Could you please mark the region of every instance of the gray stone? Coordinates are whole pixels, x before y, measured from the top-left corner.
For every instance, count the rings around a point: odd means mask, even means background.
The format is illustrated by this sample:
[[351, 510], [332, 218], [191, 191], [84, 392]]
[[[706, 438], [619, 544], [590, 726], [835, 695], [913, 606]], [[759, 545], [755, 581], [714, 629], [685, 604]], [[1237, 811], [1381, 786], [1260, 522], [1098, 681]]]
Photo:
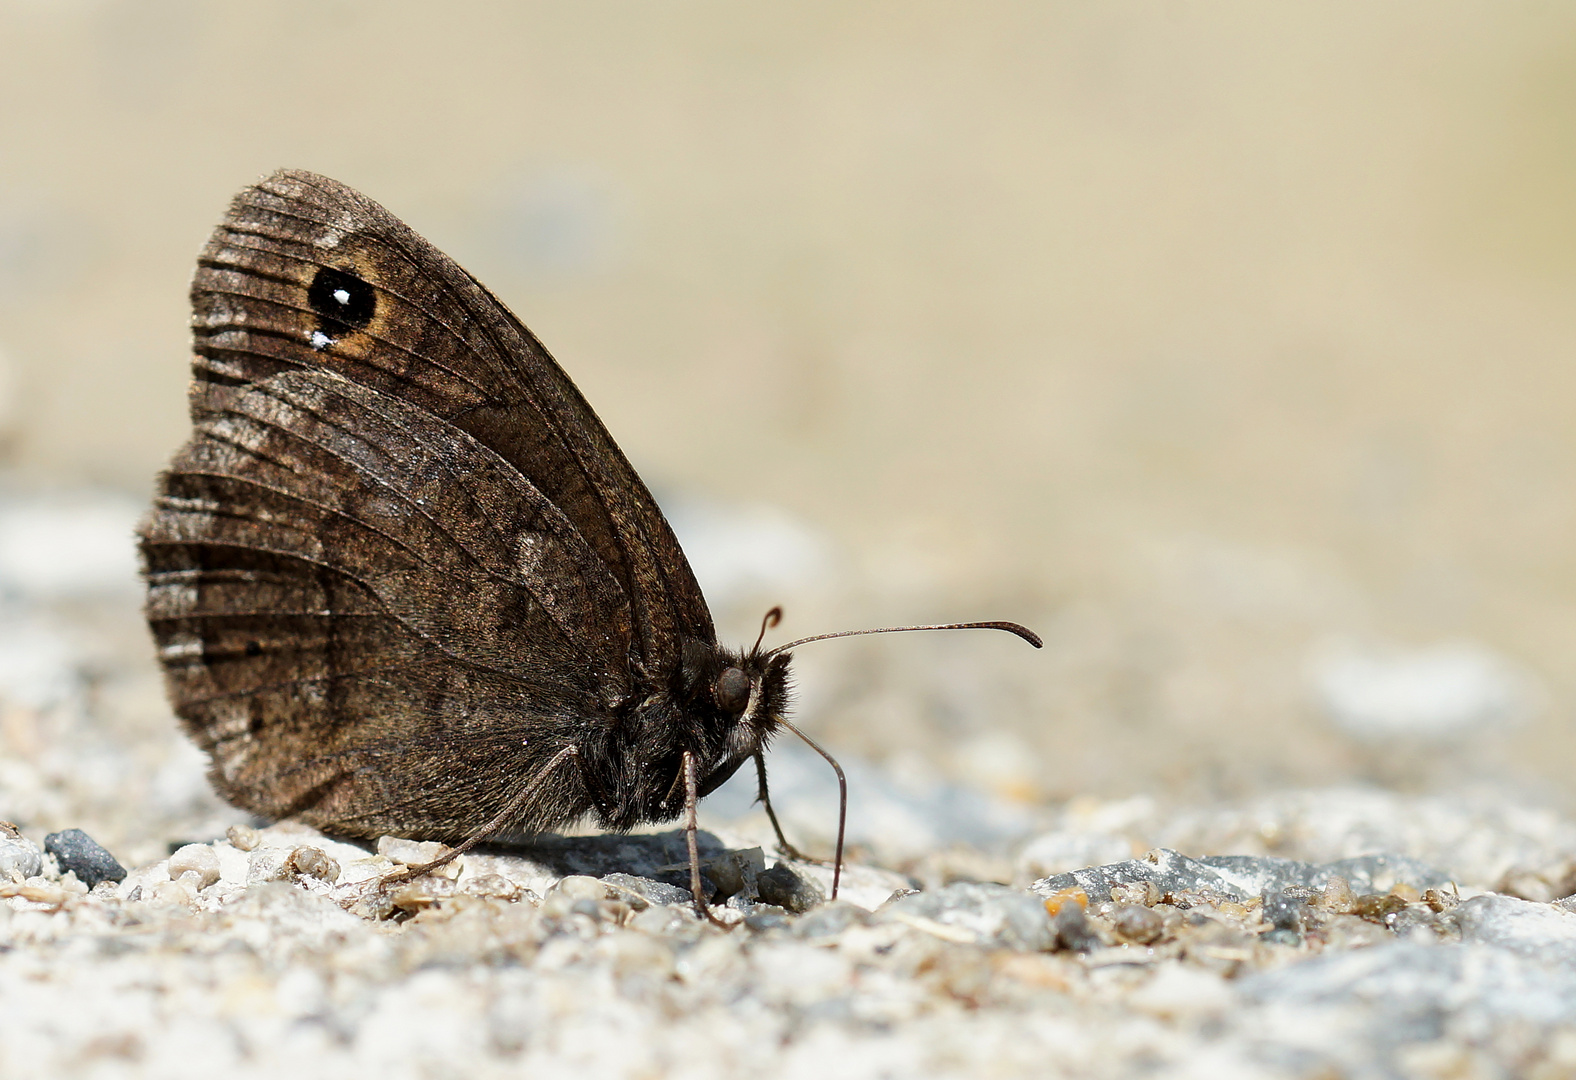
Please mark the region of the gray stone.
[[765, 872], [764, 855], [760, 847], [737, 851], [729, 851], [717, 858], [710, 860], [703, 868], [705, 875], [716, 887], [715, 899], [731, 899], [738, 896], [750, 901], [758, 897], [758, 879], [760, 874]]
[[1447, 886], [1450, 878], [1420, 861], [1393, 855], [1371, 855], [1319, 865], [1278, 858], [1249, 856], [1219, 856], [1193, 859], [1167, 849], [1158, 849], [1139, 859], [1051, 876], [1032, 883], [1032, 891], [1047, 896], [1066, 888], [1081, 888], [1094, 903], [1110, 900], [1112, 886], [1150, 882], [1164, 895], [1182, 897], [1191, 893], [1213, 894], [1241, 902], [1294, 888], [1320, 889], [1337, 877], [1345, 878], [1358, 893], [1384, 892], [1399, 881], [1421, 889]]
[[45, 851], [54, 856], [61, 873], [72, 872], [82, 883], [90, 888], [103, 881], [119, 882], [125, 878], [127, 871], [111, 854], [80, 829], [69, 829], [47, 835], [45, 839]]
[[771, 868], [760, 872], [757, 876], [756, 884], [757, 894], [762, 901], [796, 914], [804, 913], [823, 903], [825, 897], [818, 885], [795, 871], [789, 864], [780, 861]]
[[1268, 891], [1263, 895], [1262, 918], [1273, 930], [1301, 934], [1304, 929], [1304, 912], [1307, 898], [1280, 891]]
[[1051, 945], [1071, 952], [1087, 953], [1099, 948], [1103, 943], [1098, 934], [1091, 925], [1082, 906], [1077, 903], [1067, 903], [1062, 906], [1053, 919], [1053, 937]]

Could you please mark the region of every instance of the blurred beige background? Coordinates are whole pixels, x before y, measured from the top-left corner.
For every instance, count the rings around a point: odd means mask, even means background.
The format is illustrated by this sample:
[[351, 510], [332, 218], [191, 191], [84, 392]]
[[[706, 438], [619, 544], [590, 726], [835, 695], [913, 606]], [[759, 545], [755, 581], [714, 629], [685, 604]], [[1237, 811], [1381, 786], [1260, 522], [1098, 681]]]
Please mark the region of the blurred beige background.
[[557, 354], [647, 479], [675, 505], [729, 637], [748, 637], [765, 603], [786, 604], [792, 633], [910, 619], [1017, 617], [1047, 632], [1044, 654], [989, 635], [874, 639], [802, 653], [805, 720], [842, 750], [981, 783], [1021, 799], [1370, 779], [1437, 786], [1497, 775], [1563, 799], [1576, 747], [1576, 436], [1576, 6], [1501, 2], [1318, 3], [621, 4], [0, 0], [0, 461], [10, 490], [93, 487], [146, 496], [153, 473], [184, 436], [186, 285], [194, 255], [235, 189], [280, 165], [314, 168], [362, 188], [445, 249], [507, 300]]

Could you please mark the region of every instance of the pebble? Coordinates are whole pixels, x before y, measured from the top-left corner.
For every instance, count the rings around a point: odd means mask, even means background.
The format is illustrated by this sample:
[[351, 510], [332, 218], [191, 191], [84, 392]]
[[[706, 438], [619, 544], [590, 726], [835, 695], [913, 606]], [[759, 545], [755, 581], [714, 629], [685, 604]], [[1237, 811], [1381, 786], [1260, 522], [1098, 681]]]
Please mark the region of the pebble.
[[184, 873], [193, 872], [197, 874], [199, 883], [199, 890], [206, 888], [219, 880], [221, 875], [219, 858], [213, 848], [206, 844], [188, 844], [176, 850], [170, 855], [168, 872], [172, 879], [179, 879]]
[[760, 871], [756, 876], [757, 893], [761, 900], [795, 914], [800, 914], [811, 910], [824, 902], [825, 896], [817, 884], [794, 870], [787, 862], [779, 861], [772, 868]]
[[1163, 917], [1147, 907], [1130, 904], [1118, 904], [1110, 915], [1111, 923], [1117, 935], [1126, 940], [1139, 944], [1151, 944], [1164, 934], [1165, 925]]
[[[435, 861], [449, 851], [448, 846], [436, 841], [421, 841], [385, 836], [378, 839], [375, 852], [397, 863], [410, 866], [416, 866]], [[459, 866], [464, 861], [462, 856], [440, 868], [439, 873], [453, 869], [453, 876], [458, 876]]]
[[1262, 904], [1262, 920], [1275, 931], [1282, 931], [1292, 934], [1300, 935], [1304, 929], [1304, 898], [1287, 892], [1274, 891], [1265, 893]]
[[127, 871], [111, 854], [80, 829], [68, 829], [45, 836], [44, 850], [54, 857], [61, 873], [71, 872], [90, 889], [103, 881], [119, 882], [125, 878]]
[[0, 822], [0, 884], [10, 881], [21, 881], [39, 874], [42, 868], [42, 853], [36, 845], [24, 837], [8, 822]]
[[295, 848], [291, 853], [287, 863], [288, 869], [294, 873], [332, 883], [338, 879], [341, 871], [338, 862], [318, 848], [309, 846]]
[[617, 895], [640, 902], [635, 906], [691, 903], [692, 897], [689, 890], [641, 876], [623, 873], [612, 873], [601, 878], [602, 883]]
[[1088, 953], [1100, 947], [1103, 943], [1082, 907], [1075, 904], [1069, 904], [1062, 907], [1055, 917], [1053, 931], [1047, 947], [1052, 946], [1078, 953]]

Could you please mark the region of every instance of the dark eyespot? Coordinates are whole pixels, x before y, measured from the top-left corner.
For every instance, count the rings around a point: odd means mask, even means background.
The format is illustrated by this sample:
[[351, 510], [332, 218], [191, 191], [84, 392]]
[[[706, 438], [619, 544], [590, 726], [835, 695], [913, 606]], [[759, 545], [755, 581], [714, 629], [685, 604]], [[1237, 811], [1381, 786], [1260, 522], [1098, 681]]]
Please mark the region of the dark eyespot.
[[308, 302], [320, 318], [320, 331], [331, 338], [344, 333], [365, 328], [371, 321], [376, 309], [376, 291], [369, 283], [351, 273], [332, 267], [321, 267], [317, 272], [308, 291]]
[[263, 650], [259, 642], [255, 641], [248, 641], [245, 646], [245, 654], [249, 657], [253, 657], [261, 655]]
[[748, 675], [739, 668], [729, 667], [720, 674], [713, 686], [713, 698], [718, 707], [727, 713], [740, 714], [747, 707], [750, 695], [751, 685]]

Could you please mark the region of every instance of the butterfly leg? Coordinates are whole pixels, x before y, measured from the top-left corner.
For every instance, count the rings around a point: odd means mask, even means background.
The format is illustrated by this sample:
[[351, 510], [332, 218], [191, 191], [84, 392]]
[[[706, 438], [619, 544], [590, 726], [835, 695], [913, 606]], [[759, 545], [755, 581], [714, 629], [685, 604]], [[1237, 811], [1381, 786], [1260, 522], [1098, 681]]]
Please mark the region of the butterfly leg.
[[578, 759], [578, 747], [572, 744], [561, 748], [519, 792], [514, 795], [497, 815], [458, 845], [435, 860], [386, 875], [379, 882], [379, 889], [418, 878], [440, 868], [471, 849], [510, 823], [530, 798], [536, 792], [551, 773], [565, 761]]
[[730, 925], [717, 918], [711, 911], [703, 890], [699, 856], [697, 808], [698, 800], [698, 784], [695, 757], [692, 751], [683, 751], [683, 777], [685, 789], [685, 832], [688, 852], [692, 894], [697, 912], [714, 925], [731, 930]]
[[[778, 722], [795, 734], [831, 765], [837, 778], [839, 789], [839, 805], [837, 837], [834, 858], [832, 862], [833, 872], [831, 900], [837, 899], [843, 863], [847, 808], [847, 786], [845, 774], [839, 763], [811, 737], [780, 716]], [[760, 787], [760, 799], [765, 805], [781, 843], [790, 857], [794, 857], [792, 848], [788, 846], [767, 799], [764, 758], [758, 750], [755, 756]]]

